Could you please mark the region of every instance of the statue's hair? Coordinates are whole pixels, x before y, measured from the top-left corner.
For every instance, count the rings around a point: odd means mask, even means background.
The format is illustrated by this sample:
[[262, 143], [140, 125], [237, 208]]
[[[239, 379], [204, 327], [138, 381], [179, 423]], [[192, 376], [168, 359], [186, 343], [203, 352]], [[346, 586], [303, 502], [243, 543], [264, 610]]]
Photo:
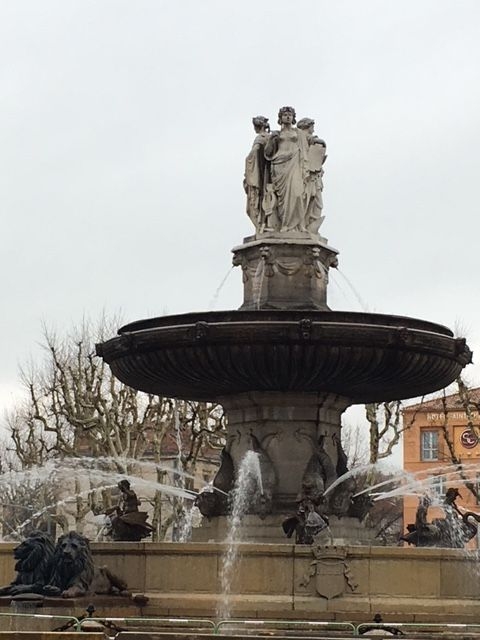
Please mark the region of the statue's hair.
[[315, 124], [314, 120], [310, 118], [303, 118], [297, 122], [297, 128], [303, 129], [307, 129], [311, 126]]
[[256, 126], [265, 128], [269, 133], [270, 130], [269, 119], [263, 116], [257, 116], [252, 118], [252, 122], [255, 128]]
[[284, 106], [279, 109], [278, 116], [278, 124], [282, 124], [281, 120], [281, 116], [285, 113], [288, 112], [293, 114], [293, 119], [292, 124], [296, 124], [296, 113], [294, 108], [290, 106]]

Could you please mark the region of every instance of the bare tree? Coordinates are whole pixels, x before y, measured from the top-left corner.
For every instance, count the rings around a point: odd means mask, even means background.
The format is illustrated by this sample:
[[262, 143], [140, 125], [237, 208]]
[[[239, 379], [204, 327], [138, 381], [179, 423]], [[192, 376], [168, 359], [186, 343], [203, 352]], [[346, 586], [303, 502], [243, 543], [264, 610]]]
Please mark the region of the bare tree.
[[[223, 411], [217, 405], [182, 401], [142, 393], [123, 384], [116, 378], [103, 360], [95, 356], [94, 344], [113, 334], [112, 323], [102, 322], [95, 328], [86, 321], [63, 338], [46, 328], [43, 332], [43, 346], [45, 354], [43, 361], [22, 370], [22, 380], [27, 393], [26, 400], [7, 416], [7, 426], [20, 467], [25, 469], [44, 464], [51, 459], [60, 460], [73, 457], [101, 457], [109, 460], [112, 468], [117, 474], [131, 473], [137, 460], [146, 459], [156, 465], [158, 483], [165, 480], [162, 462], [167, 458], [174, 458], [181, 478], [186, 471], [194, 476], [198, 460], [212, 455], [214, 448], [221, 446], [225, 430]], [[160, 525], [161, 500], [158, 495], [154, 500], [157, 510], [153, 515], [159, 534], [165, 528]], [[85, 502], [77, 501], [77, 522], [85, 515]]]
[[[164, 439], [160, 454], [160, 458], [168, 452], [173, 459], [173, 473], [171, 479], [174, 485], [180, 488], [190, 490], [195, 489], [193, 477], [197, 475], [197, 482], [207, 481], [199, 476], [198, 469], [199, 463], [207, 464], [210, 469], [210, 473], [216, 470], [216, 464], [212, 466], [212, 460], [218, 461], [220, 452], [225, 442], [225, 415], [222, 407], [211, 403], [187, 401], [174, 401], [173, 408], [173, 427], [169, 430]], [[154, 525], [158, 530], [158, 538], [163, 540], [168, 529], [173, 526], [172, 539], [184, 539], [181, 530], [187, 516], [188, 507], [184, 498], [176, 496], [165, 496], [163, 500], [169, 503], [168, 515], [162, 515], [162, 505], [158, 494], [154, 501], [154, 510], [155, 516]], [[159, 469], [157, 473], [159, 482], [164, 482], [166, 474], [165, 470]]]
[[351, 423], [347, 423], [342, 426], [341, 434], [342, 440], [342, 446], [347, 456], [348, 462], [348, 467], [352, 468], [358, 465], [364, 465], [368, 463], [369, 459], [369, 447], [368, 438], [365, 436], [366, 432], [365, 425], [359, 424], [354, 425]]
[[[366, 417], [369, 424], [369, 462], [373, 464], [391, 455], [394, 448], [400, 441], [403, 433], [412, 426], [417, 412], [414, 413], [411, 420], [406, 424], [402, 419], [402, 402], [397, 400], [380, 403], [372, 403], [365, 405]], [[423, 404], [424, 397], [422, 397], [419, 407]]]
[[[443, 414], [443, 421], [440, 427], [446, 450], [446, 459], [455, 466], [459, 477], [463, 482], [464, 485], [474, 497], [477, 503], [480, 501], [480, 495], [477, 483], [472, 481], [464, 466], [461, 459], [455, 451], [454, 443], [451, 429], [449, 424], [448, 411], [448, 404], [446, 390], [443, 390], [441, 399]], [[480, 430], [473, 420], [473, 411], [480, 412], [480, 402], [474, 399], [468, 386], [460, 375], [455, 383], [458, 390], [458, 394], [461, 407], [464, 409], [467, 420], [467, 427], [477, 439], [480, 439]]]
[[22, 379], [28, 394], [28, 401], [9, 422], [10, 431], [15, 444], [16, 452], [24, 465], [30, 465], [34, 449], [37, 463], [55, 455], [70, 456], [86, 453], [111, 457], [119, 472], [127, 472], [124, 460], [141, 458], [150, 443], [153, 433], [157, 440], [162, 438], [170, 426], [169, 417], [171, 410], [169, 401], [150, 395], [143, 394], [117, 381], [106, 364], [94, 355], [94, 340], [103, 338], [103, 328], [95, 334], [87, 323], [62, 340], [52, 332], [44, 331], [44, 346], [46, 357], [39, 367], [31, 367], [22, 371]]

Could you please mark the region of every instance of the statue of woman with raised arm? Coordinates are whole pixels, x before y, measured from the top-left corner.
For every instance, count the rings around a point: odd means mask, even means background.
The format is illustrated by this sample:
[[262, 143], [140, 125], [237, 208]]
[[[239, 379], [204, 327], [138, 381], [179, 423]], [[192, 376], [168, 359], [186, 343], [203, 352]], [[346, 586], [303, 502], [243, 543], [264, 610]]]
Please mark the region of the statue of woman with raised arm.
[[[305, 183], [308, 177], [308, 141], [303, 132], [298, 130], [293, 126], [296, 122], [296, 114], [293, 107], [286, 106], [279, 110], [278, 121], [282, 129], [272, 132], [265, 146], [265, 158], [270, 162], [271, 186], [273, 191], [275, 212], [279, 222], [280, 232], [299, 231], [307, 231], [306, 224], [306, 203], [304, 195]], [[268, 196], [269, 187], [265, 189]]]
[[267, 117], [262, 116], [252, 118], [253, 125], [256, 135], [252, 148], [245, 161], [244, 187], [247, 197], [247, 204], [246, 206], [247, 214], [253, 223], [257, 232], [263, 231], [265, 227], [265, 218], [262, 205], [265, 191], [265, 186], [268, 181], [268, 163], [265, 158], [264, 153], [265, 145], [268, 139], [270, 130]]

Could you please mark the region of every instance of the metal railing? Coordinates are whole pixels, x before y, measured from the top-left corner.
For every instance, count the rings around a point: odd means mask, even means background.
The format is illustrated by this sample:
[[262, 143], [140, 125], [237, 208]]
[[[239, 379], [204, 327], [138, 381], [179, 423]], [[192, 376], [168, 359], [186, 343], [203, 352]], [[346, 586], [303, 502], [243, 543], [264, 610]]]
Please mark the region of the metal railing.
[[349, 622], [327, 621], [291, 620], [265, 619], [241, 619], [235, 618], [231, 619], [218, 621], [216, 625], [215, 633], [218, 634], [221, 629], [228, 626], [230, 631], [236, 628], [246, 629], [247, 628], [267, 631], [268, 630], [285, 630], [306, 631], [311, 632], [317, 629], [343, 631], [351, 632], [352, 637], [355, 635], [355, 626]]
[[24, 618], [50, 620], [64, 621], [65, 623], [72, 622], [72, 627], [76, 631], [80, 631], [77, 625], [81, 622], [75, 616], [63, 615], [47, 614], [27, 613], [5, 612], [0, 612], [0, 618]]
[[154, 627], [160, 629], [183, 629], [188, 630], [194, 628], [213, 635], [216, 631], [216, 624], [213, 620], [206, 618], [171, 618], [157, 617], [153, 618], [145, 617], [115, 617], [106, 616], [102, 617], [87, 617], [77, 623], [80, 631], [84, 623], [92, 622], [96, 622], [101, 624], [106, 622], [118, 626], [124, 626], [128, 631], [128, 627]]
[[159, 630], [166, 631], [175, 629], [188, 631], [194, 629], [205, 635], [219, 635], [223, 631], [229, 632], [242, 631], [256, 632], [261, 635], [274, 631], [295, 631], [297, 637], [316, 637], [315, 631], [322, 631], [320, 637], [329, 631], [343, 632], [350, 637], [362, 637], [367, 631], [397, 629], [405, 635], [418, 633], [427, 635], [443, 632], [461, 633], [470, 632], [480, 635], [480, 623], [449, 623], [391, 622], [385, 621], [378, 623], [366, 622], [356, 625], [350, 622], [270, 619], [248, 619], [234, 618], [215, 621], [209, 618], [193, 618], [183, 617], [175, 618], [153, 617], [91, 617], [79, 618], [69, 615], [62, 615], [30, 613], [0, 612], [0, 620], [5, 618], [39, 620], [50, 620], [54, 622], [64, 622], [75, 632], [82, 632], [82, 626], [89, 622], [121, 627], [128, 632], [129, 628], [135, 627], [140, 631], [142, 627], [147, 631]]
[[355, 635], [360, 636], [364, 635], [365, 631], [375, 629], [397, 629], [403, 632], [418, 632], [423, 633], [428, 632], [437, 633], [441, 631], [457, 631], [461, 632], [468, 631], [476, 631], [480, 635], [480, 624], [462, 623], [426, 623], [406, 622], [408, 623], [384, 621], [380, 623], [367, 622], [357, 625], [355, 629]]

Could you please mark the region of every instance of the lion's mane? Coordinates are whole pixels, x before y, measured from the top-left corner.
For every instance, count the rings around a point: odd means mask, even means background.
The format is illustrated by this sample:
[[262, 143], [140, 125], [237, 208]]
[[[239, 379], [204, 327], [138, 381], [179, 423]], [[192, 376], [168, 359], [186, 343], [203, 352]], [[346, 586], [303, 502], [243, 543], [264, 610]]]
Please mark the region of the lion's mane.
[[52, 570], [52, 564], [55, 548], [52, 539], [46, 534], [40, 531], [34, 531], [20, 544], [14, 550], [14, 557], [16, 560], [15, 569], [17, 573], [16, 577], [13, 582], [9, 585], [0, 589], [0, 595], [16, 595], [24, 593], [42, 593], [43, 586], [49, 582]]
[[94, 566], [90, 547], [88, 539], [73, 530], [58, 539], [53, 559], [53, 572], [49, 583], [45, 588], [44, 592], [48, 595], [58, 592], [65, 598], [80, 597], [89, 592], [94, 575]]

